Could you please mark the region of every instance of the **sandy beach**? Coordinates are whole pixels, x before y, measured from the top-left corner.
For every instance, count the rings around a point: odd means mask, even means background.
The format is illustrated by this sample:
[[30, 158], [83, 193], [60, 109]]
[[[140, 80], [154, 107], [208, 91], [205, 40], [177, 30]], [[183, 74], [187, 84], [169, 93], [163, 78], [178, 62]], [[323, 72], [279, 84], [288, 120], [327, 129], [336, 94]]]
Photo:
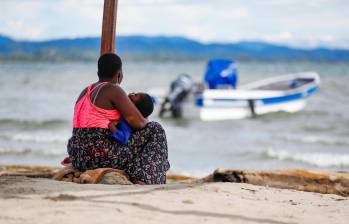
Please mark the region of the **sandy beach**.
[[32, 178], [17, 176], [2, 176], [0, 180], [0, 223], [85, 223], [116, 223], [120, 221], [127, 223], [273, 223], [277, 224], [290, 223], [349, 223], [349, 203], [348, 198], [335, 195], [306, 192], [257, 186], [248, 184], [230, 183], [216, 183], [194, 184], [172, 183], [165, 185], [144, 186], [134, 185], [123, 186], [119, 185], [104, 185], [100, 184], [86, 185], [56, 181], [43, 178]]

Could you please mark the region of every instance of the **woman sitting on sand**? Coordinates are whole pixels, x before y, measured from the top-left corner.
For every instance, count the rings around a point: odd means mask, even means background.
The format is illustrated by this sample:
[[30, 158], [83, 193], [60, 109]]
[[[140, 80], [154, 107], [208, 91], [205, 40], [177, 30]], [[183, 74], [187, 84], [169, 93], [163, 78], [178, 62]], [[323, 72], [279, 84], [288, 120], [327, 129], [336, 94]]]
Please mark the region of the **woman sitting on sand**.
[[[80, 171], [108, 167], [124, 170], [134, 183], [157, 184], [166, 184], [166, 172], [169, 168], [167, 145], [166, 136], [164, 130], [160, 124], [156, 122], [148, 122], [137, 109], [124, 91], [119, 85], [123, 78], [121, 59], [116, 54], [108, 53], [100, 57], [98, 61], [98, 73], [99, 81], [90, 85], [82, 91], [76, 103], [74, 110], [73, 133], [68, 142], [68, 154], [73, 167]], [[119, 120], [121, 116], [124, 118], [134, 131], [127, 144], [123, 145], [113, 140], [108, 126], [111, 121]]]

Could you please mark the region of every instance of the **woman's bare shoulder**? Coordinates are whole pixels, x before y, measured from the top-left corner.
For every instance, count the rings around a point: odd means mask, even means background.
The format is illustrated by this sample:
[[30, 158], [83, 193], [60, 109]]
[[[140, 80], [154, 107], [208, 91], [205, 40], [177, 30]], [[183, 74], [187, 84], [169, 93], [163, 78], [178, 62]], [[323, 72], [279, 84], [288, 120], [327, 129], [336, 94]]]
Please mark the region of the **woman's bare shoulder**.
[[120, 85], [117, 84], [107, 83], [104, 88], [106, 92], [108, 92], [113, 95], [125, 94], [125, 92]]
[[80, 94], [76, 102], [76, 103], [86, 94], [88, 87], [86, 87]]

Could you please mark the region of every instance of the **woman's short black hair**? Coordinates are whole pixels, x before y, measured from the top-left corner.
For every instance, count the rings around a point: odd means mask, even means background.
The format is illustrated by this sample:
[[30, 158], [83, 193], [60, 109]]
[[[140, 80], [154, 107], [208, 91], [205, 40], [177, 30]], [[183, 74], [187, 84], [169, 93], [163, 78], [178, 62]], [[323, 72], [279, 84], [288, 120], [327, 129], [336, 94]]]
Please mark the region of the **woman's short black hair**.
[[122, 67], [122, 62], [119, 56], [113, 53], [107, 53], [100, 56], [100, 57], [98, 61], [98, 77], [101, 78], [113, 78], [113, 77]]
[[145, 93], [142, 93], [140, 99], [135, 102], [134, 103], [138, 110], [140, 111], [144, 118], [147, 118], [152, 113], [154, 109], [154, 105], [153, 100], [151, 96]]

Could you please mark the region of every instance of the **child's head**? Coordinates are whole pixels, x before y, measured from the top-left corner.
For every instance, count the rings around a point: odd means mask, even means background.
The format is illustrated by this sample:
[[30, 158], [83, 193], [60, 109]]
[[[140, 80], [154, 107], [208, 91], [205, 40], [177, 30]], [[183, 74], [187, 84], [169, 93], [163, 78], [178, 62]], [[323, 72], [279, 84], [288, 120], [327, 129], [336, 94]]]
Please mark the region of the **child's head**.
[[135, 105], [139, 111], [140, 111], [144, 118], [146, 118], [153, 112], [154, 106], [151, 96], [145, 93], [132, 93], [128, 95], [130, 99]]

